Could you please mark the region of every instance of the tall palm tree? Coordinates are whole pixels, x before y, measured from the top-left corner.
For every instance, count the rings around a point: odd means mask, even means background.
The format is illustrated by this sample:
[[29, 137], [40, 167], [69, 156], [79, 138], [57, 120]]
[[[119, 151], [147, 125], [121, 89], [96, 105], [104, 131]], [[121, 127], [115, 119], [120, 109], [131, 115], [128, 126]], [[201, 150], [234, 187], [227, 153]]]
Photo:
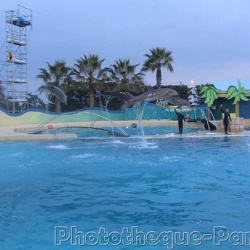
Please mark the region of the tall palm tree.
[[147, 58], [143, 65], [142, 71], [152, 71], [152, 72], [156, 71], [156, 82], [157, 88], [161, 88], [162, 80], [162, 74], [161, 69], [164, 68], [168, 69], [171, 73], [172, 72], [174, 71], [173, 67], [171, 63], [173, 62], [172, 52], [165, 49], [166, 48], [161, 48], [157, 47], [154, 49], [150, 49], [151, 54], [145, 54], [145, 55]]
[[89, 56], [85, 55], [84, 54], [82, 58], [76, 60], [76, 62], [73, 69], [73, 72], [79, 80], [80, 80], [83, 85], [84, 83], [88, 85], [89, 104], [90, 108], [94, 106], [94, 97], [96, 84], [100, 82], [102, 79], [106, 77], [105, 73], [107, 69], [102, 69], [102, 64], [104, 61], [104, 59], [100, 59], [98, 55], [90, 54]]
[[117, 88], [120, 90], [131, 90], [143, 88], [144, 84], [143, 80], [144, 74], [141, 72], [136, 73], [136, 68], [137, 68], [139, 64], [131, 64], [129, 59], [125, 60], [119, 60], [116, 60], [114, 64], [112, 64], [108, 71], [110, 72], [110, 76], [111, 80], [117, 84]]
[[41, 92], [46, 91], [50, 91], [50, 94], [55, 95], [55, 104], [56, 106], [55, 111], [57, 112], [61, 112], [61, 104], [59, 96], [54, 93], [60, 92], [59, 91], [60, 87], [64, 84], [70, 79], [71, 69], [71, 68], [66, 66], [66, 62], [64, 61], [57, 61], [52, 65], [47, 62], [48, 69], [42, 68], [38, 69], [40, 70], [40, 74], [37, 75], [37, 78], [41, 79], [45, 85], [41, 86], [38, 90]]

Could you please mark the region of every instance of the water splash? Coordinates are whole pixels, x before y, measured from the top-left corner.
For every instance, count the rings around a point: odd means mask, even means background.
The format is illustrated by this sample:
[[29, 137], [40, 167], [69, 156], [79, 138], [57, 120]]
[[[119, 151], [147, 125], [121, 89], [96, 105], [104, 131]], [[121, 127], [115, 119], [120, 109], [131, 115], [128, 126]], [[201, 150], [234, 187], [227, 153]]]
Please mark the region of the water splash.
[[71, 156], [71, 158], [78, 159], [84, 159], [99, 156], [97, 154], [85, 153], [86, 154], [75, 155]]
[[45, 147], [47, 148], [54, 149], [58, 149], [60, 150], [71, 149], [65, 145], [61, 144], [57, 144], [59, 145], [51, 145]]

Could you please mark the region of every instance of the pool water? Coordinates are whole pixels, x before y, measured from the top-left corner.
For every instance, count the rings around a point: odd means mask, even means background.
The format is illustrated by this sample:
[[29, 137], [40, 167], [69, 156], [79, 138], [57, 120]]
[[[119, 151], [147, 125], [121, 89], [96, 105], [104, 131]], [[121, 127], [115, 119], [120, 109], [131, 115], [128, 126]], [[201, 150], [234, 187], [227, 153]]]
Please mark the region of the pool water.
[[[95, 137], [110, 137], [113, 131], [114, 132], [122, 135], [126, 134], [130, 136], [142, 136], [143, 132], [146, 135], [157, 135], [155, 134], [162, 135], [169, 134], [178, 133], [178, 128], [176, 127], [160, 126], [158, 127], [144, 127], [143, 130], [139, 127], [134, 128], [130, 127], [122, 127], [121, 130], [117, 127], [111, 127], [103, 128], [107, 130], [102, 130], [87, 128], [60, 128], [52, 130], [46, 130], [42, 132], [48, 134], [68, 133], [71, 133], [76, 134], [78, 138]], [[184, 134], [196, 133], [198, 131], [205, 131], [204, 129], [200, 128], [184, 128], [183, 133]]]
[[[0, 250], [49, 249], [194, 249], [219, 249], [235, 249], [237, 243], [250, 246], [249, 226], [250, 216], [250, 173], [249, 169], [250, 149], [250, 137], [220, 136], [216, 137], [177, 137], [162, 139], [147, 139], [146, 144], [144, 140], [128, 138], [94, 140], [36, 141], [0, 142]], [[236, 232], [243, 232], [239, 236]]]

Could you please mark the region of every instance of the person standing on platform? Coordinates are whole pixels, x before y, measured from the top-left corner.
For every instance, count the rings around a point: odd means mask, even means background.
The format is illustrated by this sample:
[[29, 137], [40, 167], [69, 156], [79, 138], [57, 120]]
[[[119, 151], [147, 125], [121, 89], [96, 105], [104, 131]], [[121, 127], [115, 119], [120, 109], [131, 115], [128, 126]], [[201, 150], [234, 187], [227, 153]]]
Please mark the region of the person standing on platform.
[[221, 106], [220, 105], [222, 112], [223, 113], [224, 113], [223, 123], [224, 127], [225, 134], [229, 134], [228, 133], [229, 119], [231, 122], [231, 117], [228, 109], [224, 110], [222, 103]]
[[175, 108], [175, 113], [177, 114], [178, 120], [178, 126], [180, 135], [182, 135], [183, 129], [183, 122], [185, 122], [185, 118], [182, 112], [183, 111], [177, 112]]

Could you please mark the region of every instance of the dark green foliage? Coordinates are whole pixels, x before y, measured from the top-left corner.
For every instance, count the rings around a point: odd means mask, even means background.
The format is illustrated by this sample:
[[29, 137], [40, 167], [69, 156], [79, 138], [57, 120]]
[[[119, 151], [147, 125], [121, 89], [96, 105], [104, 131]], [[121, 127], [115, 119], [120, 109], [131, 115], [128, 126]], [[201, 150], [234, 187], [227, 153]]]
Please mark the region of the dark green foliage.
[[[47, 62], [47, 68], [49, 69], [42, 68], [38, 69], [40, 70], [40, 74], [37, 75], [37, 78], [42, 80], [44, 85], [47, 87], [56, 86], [54, 87], [60, 88], [62, 84], [66, 84], [69, 81], [71, 81], [71, 72], [72, 72], [71, 68], [66, 66], [66, 62], [64, 61], [56, 61], [53, 65]], [[61, 103], [59, 99], [58, 98], [54, 98], [55, 106], [55, 111], [60, 112], [61, 112]], [[48, 90], [46, 89], [41, 88], [44, 86], [42, 86], [37, 90], [40, 92], [44, 92]], [[52, 91], [51, 93], [50, 91], [49, 96], [53, 95]]]
[[42, 99], [38, 97], [40, 96], [36, 95], [35, 95], [31, 93], [29, 93], [28, 96], [28, 108], [31, 109], [46, 109], [46, 105]]
[[143, 65], [142, 71], [146, 72], [147, 71], [156, 72], [156, 84], [157, 88], [161, 88], [162, 82], [162, 68], [164, 68], [172, 72], [174, 71], [172, 64], [173, 60], [172, 53], [172, 51], [169, 51], [164, 48], [161, 48], [157, 47], [153, 49], [150, 49], [150, 54], [145, 54], [146, 58], [147, 58]]
[[120, 90], [129, 92], [136, 96], [144, 93], [147, 89], [144, 82], [144, 73], [142, 72], [151, 71], [156, 72], [157, 82], [157, 88], [163, 87], [167, 87], [175, 89], [181, 98], [188, 100], [189, 87], [182, 85], [184, 86], [177, 85], [161, 86], [162, 75], [161, 74], [161, 69], [164, 68], [170, 72], [174, 71], [172, 64], [173, 60], [172, 51], [157, 47], [150, 50], [150, 54], [145, 54], [146, 58], [141, 70], [137, 71], [136, 70], [139, 64], [132, 64], [129, 59], [122, 60], [120, 59], [116, 60], [110, 67], [102, 67], [104, 60], [97, 55], [92, 54], [83, 56], [77, 60], [73, 67], [67, 67], [65, 61], [56, 61], [54, 65], [47, 63], [48, 70], [40, 67], [40, 74], [36, 77], [42, 80], [45, 85], [54, 85], [60, 88], [67, 96], [67, 105], [58, 102], [57, 98], [52, 93], [48, 95], [49, 103], [49, 111], [60, 111], [65, 112], [77, 110], [89, 107], [106, 107], [112, 110], [119, 110], [123, 104], [123, 101], [113, 97], [108, 100], [103, 97], [99, 98], [96, 94], [96, 90], [103, 92], [104, 91], [115, 91]]
[[190, 88], [186, 85], [164, 85], [166, 86], [162, 86], [162, 88], [170, 88], [176, 90], [179, 95], [179, 97], [184, 99], [187, 100], [188, 100]]

